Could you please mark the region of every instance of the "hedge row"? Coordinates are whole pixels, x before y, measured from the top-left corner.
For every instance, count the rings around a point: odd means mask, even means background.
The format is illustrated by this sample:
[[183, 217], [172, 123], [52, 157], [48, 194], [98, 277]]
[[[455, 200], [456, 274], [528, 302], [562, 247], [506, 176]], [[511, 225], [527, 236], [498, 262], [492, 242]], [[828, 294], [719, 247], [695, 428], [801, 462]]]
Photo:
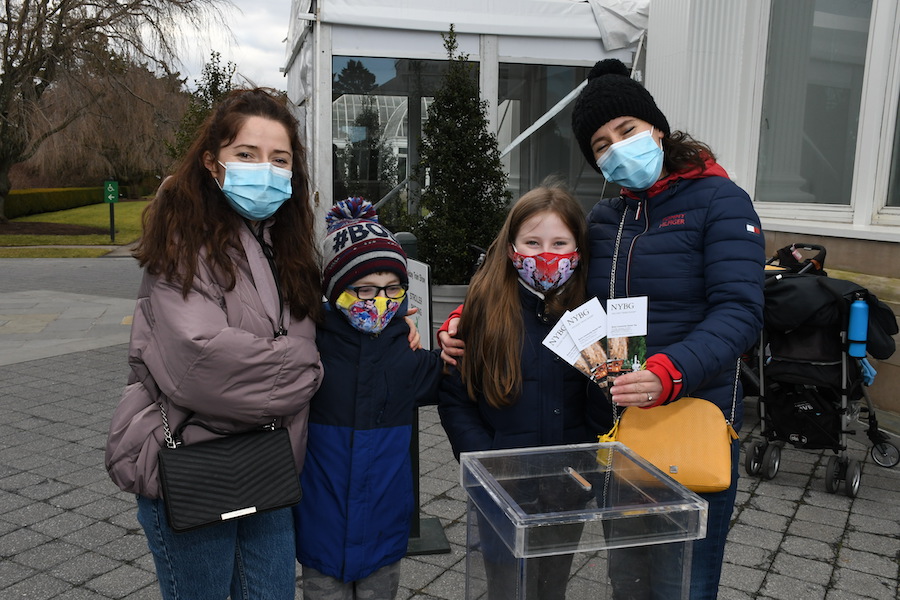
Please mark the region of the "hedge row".
[[103, 202], [103, 186], [99, 187], [12, 190], [6, 198], [4, 209], [5, 216], [10, 219], [28, 215], [59, 211]]

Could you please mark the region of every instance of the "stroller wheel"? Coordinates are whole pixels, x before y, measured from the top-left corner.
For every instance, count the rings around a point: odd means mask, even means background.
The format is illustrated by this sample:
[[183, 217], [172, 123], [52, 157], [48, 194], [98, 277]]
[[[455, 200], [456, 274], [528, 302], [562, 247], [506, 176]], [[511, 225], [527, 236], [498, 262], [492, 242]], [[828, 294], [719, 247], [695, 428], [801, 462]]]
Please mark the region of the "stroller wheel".
[[762, 464], [762, 457], [766, 447], [766, 443], [758, 441], [753, 443], [746, 453], [745, 460], [745, 470], [749, 476], [754, 476], [758, 475]]
[[830, 456], [826, 466], [825, 481], [825, 487], [827, 492], [834, 493], [838, 490], [838, 483], [840, 479], [840, 459], [836, 456]]
[[847, 464], [845, 482], [845, 492], [848, 497], [855, 498], [858, 492], [861, 478], [861, 468], [859, 462], [853, 459], [850, 459]]
[[881, 442], [873, 445], [870, 452], [872, 458], [877, 465], [887, 468], [891, 468], [900, 463], [900, 452], [896, 446], [889, 442]]
[[776, 444], [769, 444], [765, 449], [762, 458], [762, 478], [769, 480], [774, 478], [778, 471], [780, 466], [780, 460], [781, 448]]

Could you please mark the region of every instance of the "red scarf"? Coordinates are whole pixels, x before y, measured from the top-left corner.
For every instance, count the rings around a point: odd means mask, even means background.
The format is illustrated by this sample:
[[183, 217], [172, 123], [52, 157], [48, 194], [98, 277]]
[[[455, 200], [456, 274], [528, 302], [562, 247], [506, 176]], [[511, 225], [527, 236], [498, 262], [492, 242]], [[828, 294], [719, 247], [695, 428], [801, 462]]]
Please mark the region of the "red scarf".
[[646, 190], [636, 193], [626, 188], [622, 188], [622, 195], [635, 199], [639, 199], [643, 196], [648, 198], [653, 197], [665, 190], [673, 183], [682, 179], [699, 179], [714, 176], [719, 176], [728, 178], [727, 172], [711, 157], [704, 155], [705, 163], [704, 167], [692, 167], [680, 172], [671, 173], [658, 181]]

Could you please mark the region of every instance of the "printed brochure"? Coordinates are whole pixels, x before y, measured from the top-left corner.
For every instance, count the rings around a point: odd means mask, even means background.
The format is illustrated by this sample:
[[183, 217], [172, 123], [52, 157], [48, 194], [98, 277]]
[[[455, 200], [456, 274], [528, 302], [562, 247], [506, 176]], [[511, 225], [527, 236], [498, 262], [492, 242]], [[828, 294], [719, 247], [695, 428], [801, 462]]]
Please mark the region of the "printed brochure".
[[596, 297], [575, 309], [566, 312], [542, 343], [549, 348], [600, 386], [605, 388], [611, 379], [621, 374], [643, 368], [646, 359], [647, 297], [608, 299], [606, 312]]

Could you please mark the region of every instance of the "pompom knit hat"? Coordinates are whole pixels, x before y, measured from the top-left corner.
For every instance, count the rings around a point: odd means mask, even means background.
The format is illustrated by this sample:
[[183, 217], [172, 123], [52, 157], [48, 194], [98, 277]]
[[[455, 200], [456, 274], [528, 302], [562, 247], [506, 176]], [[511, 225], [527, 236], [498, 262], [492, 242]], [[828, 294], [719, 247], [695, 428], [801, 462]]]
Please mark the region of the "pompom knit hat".
[[588, 82], [576, 100], [572, 115], [572, 126], [575, 137], [584, 156], [588, 162], [596, 171], [601, 172], [596, 163], [591, 147], [591, 138], [598, 129], [614, 118], [629, 116], [643, 120], [667, 135], [671, 132], [667, 119], [659, 109], [650, 93], [639, 83], [631, 79], [629, 69], [619, 59], [606, 59], [596, 63], [588, 75]]
[[397, 274], [402, 284], [408, 283], [407, 256], [390, 231], [378, 223], [378, 216], [371, 203], [360, 198], [350, 198], [336, 203], [326, 215], [327, 232], [323, 245], [323, 285], [326, 298], [331, 306], [348, 285], [371, 273], [390, 272]]

